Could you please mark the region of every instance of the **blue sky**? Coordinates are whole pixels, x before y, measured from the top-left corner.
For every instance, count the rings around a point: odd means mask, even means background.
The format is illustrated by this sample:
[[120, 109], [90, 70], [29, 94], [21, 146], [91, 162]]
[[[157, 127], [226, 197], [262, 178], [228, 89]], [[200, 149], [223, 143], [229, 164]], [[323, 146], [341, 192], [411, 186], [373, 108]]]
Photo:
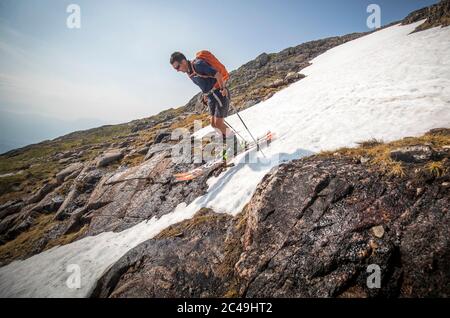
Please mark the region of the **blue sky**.
[[[219, 57], [231, 71], [263, 52], [275, 52], [310, 40], [368, 30], [366, 24], [368, 3], [378, 3], [382, 10], [382, 25], [401, 19], [413, 10], [438, 2], [430, 0], [385, 0], [381, 1], [349, 0], [280, 1], [266, 0], [189, 1], [99, 0], [39, 0], [0, 0], [0, 110], [30, 116], [45, 116], [66, 120], [80, 120], [88, 118], [107, 123], [118, 123], [149, 116], [167, 108], [184, 105], [198, 90], [183, 74], [174, 72], [168, 63], [169, 54], [178, 49], [189, 56], [202, 49], [209, 49]], [[66, 24], [66, 8], [71, 2], [81, 6], [81, 29], [67, 29]]]

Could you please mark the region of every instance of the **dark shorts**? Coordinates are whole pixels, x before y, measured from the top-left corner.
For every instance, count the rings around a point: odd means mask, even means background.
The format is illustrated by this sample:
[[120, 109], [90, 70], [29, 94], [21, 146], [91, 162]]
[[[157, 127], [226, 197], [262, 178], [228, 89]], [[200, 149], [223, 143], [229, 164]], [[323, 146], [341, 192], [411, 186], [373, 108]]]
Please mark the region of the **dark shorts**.
[[226, 118], [228, 115], [230, 100], [230, 94], [228, 90], [228, 97], [224, 97], [220, 92], [219, 90], [214, 90], [212, 94], [211, 92], [208, 97], [208, 105], [211, 116], [212, 116], [220, 118]]

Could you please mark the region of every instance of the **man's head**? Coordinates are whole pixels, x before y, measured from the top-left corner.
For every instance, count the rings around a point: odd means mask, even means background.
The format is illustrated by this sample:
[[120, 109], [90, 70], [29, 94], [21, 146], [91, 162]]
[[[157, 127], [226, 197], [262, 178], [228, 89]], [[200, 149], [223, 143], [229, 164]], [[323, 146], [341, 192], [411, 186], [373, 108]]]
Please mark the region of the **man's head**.
[[174, 52], [171, 56], [170, 59], [170, 63], [173, 67], [175, 70], [187, 73], [189, 69], [188, 66], [188, 62], [186, 58], [182, 53], [178, 52]]

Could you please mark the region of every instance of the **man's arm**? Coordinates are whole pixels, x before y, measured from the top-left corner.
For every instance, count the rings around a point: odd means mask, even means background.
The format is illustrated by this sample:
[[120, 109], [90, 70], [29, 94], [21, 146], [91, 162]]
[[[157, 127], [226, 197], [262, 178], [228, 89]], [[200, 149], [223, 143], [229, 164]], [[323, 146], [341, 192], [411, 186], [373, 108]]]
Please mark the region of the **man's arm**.
[[220, 91], [223, 96], [227, 96], [226, 82], [224, 80], [223, 82], [222, 75], [218, 72], [217, 71], [215, 76], [214, 76], [217, 81], [218, 82]]

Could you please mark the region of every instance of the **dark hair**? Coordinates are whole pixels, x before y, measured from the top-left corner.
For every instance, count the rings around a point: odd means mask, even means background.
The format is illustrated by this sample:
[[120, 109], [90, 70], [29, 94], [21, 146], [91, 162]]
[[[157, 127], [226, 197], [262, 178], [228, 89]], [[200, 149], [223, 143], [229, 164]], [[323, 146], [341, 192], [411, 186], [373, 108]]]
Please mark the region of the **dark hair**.
[[183, 54], [179, 52], [175, 52], [171, 55], [170, 60], [170, 64], [173, 64], [175, 62], [181, 63], [184, 60], [186, 60], [185, 54], [184, 56]]

